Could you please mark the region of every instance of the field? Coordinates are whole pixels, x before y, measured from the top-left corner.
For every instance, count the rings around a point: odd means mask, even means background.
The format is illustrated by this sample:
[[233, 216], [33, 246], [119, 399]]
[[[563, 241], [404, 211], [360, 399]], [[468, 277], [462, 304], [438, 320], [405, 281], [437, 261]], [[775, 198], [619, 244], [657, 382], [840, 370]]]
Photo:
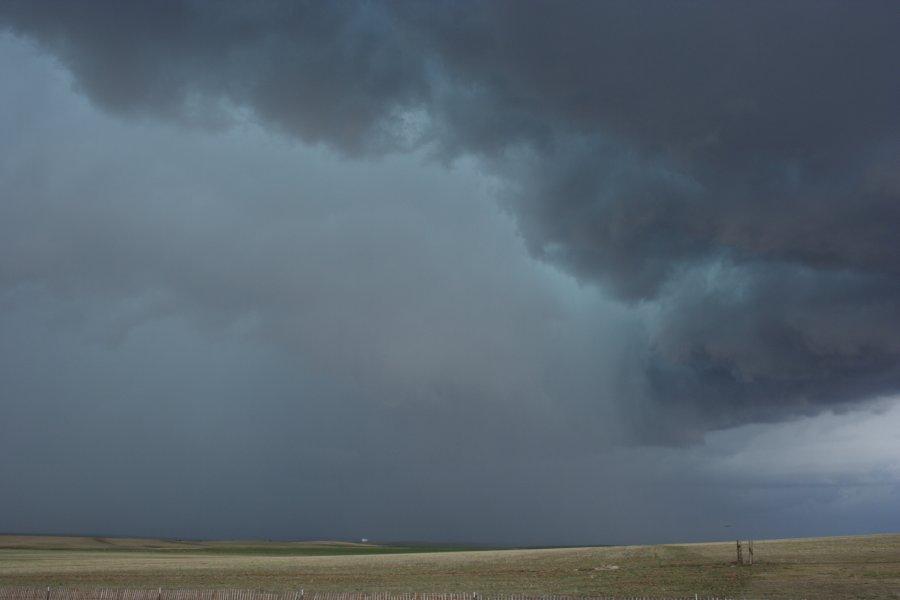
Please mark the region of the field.
[[134, 588], [232, 588], [274, 590], [393, 592], [478, 592], [484, 594], [683, 597], [704, 596], [763, 598], [813, 598], [821, 600], [851, 598], [900, 598], [900, 534], [853, 537], [755, 541], [755, 565], [736, 566], [734, 542], [699, 544], [519, 550], [467, 550], [456, 548], [404, 548], [356, 544], [236, 542], [185, 542], [100, 538], [57, 538], [0, 536], [0, 587], [47, 586]]

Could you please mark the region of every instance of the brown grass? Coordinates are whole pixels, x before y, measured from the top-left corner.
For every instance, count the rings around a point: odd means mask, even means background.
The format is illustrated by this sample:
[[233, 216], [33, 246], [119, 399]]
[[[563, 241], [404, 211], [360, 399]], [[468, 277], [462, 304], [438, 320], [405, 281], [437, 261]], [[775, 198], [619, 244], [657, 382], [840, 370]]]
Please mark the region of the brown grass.
[[529, 550], [514, 550], [366, 556], [269, 556], [253, 554], [211, 554], [209, 543], [160, 542], [149, 540], [116, 541], [60, 539], [13, 539], [0, 537], [0, 586], [60, 586], [138, 588], [241, 588], [283, 590], [302, 588], [312, 591], [425, 592], [469, 591], [545, 595], [694, 596], [839, 599], [848, 598], [900, 598], [900, 535], [765, 541], [755, 541], [755, 566], [735, 566], [734, 542], [701, 544]]

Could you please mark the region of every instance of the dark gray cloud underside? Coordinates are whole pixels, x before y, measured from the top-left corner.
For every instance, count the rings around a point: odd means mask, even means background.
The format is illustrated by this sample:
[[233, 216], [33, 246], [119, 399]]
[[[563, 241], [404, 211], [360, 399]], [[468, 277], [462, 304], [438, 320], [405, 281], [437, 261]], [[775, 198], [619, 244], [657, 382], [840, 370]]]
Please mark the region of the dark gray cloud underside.
[[79, 87], [99, 105], [121, 114], [153, 114], [206, 126], [226, 121], [233, 106], [247, 108], [273, 128], [309, 141], [323, 141], [351, 155], [400, 151], [427, 144], [443, 156], [475, 155], [508, 183], [503, 193], [533, 253], [649, 312], [650, 349], [645, 356], [646, 391], [667, 418], [690, 430], [782, 416], [900, 391], [900, 243], [900, 79], [895, 62], [900, 53], [900, 5], [895, 2], [690, 3], [504, 2], [481, 3], [229, 2], [32, 2], [0, 1], [0, 19], [15, 32], [37, 39], [72, 71]]

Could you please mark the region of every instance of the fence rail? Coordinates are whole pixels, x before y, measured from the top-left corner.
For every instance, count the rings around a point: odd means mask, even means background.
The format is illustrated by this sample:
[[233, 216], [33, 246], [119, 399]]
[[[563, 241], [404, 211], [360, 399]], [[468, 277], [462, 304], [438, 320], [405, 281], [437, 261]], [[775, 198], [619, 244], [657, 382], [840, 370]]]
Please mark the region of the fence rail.
[[103, 588], [99, 589], [54, 587], [31, 588], [0, 588], [0, 600], [725, 600], [729, 599], [695, 595], [678, 597], [638, 596], [597, 596], [587, 597], [552, 595], [523, 595], [467, 593], [405, 593], [319, 592], [299, 590], [283, 592], [232, 589], [218, 590], [207, 589], [201, 590], [161, 589], [144, 590]]

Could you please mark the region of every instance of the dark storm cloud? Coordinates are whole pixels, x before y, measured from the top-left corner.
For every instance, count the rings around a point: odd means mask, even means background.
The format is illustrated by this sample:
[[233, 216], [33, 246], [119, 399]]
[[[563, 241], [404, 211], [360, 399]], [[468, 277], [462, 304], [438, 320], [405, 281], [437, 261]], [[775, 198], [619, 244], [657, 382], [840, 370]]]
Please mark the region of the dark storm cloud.
[[202, 2], [129, 3], [99, 2], [79, 4], [62, 2], [37, 5], [30, 3], [5, 3], [2, 10], [15, 30], [39, 36], [77, 76], [79, 84], [100, 106], [125, 113], [148, 111], [204, 123], [221, 108], [220, 99], [255, 108], [259, 116], [310, 140], [325, 140], [347, 149], [357, 150], [374, 142], [381, 135], [390, 137], [391, 127], [405, 108], [420, 103], [427, 89], [422, 77], [422, 58], [411, 51], [410, 31], [402, 31], [378, 4], [243, 2], [206, 3]]
[[[638, 325], [626, 309], [612, 304], [524, 254], [512, 221], [490, 201], [489, 182], [472, 159], [437, 165], [416, 154], [346, 161], [327, 150], [307, 146], [236, 119], [233, 128], [213, 133], [149, 120], [112, 118], [70, 90], [72, 77], [25, 39], [1, 36], [0, 69], [18, 76], [0, 79], [0, 178], [4, 188], [0, 210], [0, 475], [19, 484], [0, 498], [0, 531], [80, 532], [209, 537], [270, 537], [561, 541], [552, 500], [546, 495], [510, 509], [516, 497], [544, 485], [558, 463], [629, 438], [607, 396], [607, 381], [625, 385], [619, 358]], [[543, 522], [521, 534], [521, 523]]]
[[454, 3], [6, 2], [0, 4], [1, 19], [15, 32], [36, 38], [72, 71], [79, 87], [99, 105], [123, 115], [161, 115], [203, 125], [228, 120], [235, 110], [247, 108], [270, 127], [356, 155], [426, 146], [444, 157], [474, 155], [506, 181], [502, 192], [532, 252], [646, 311], [650, 338], [643, 391], [675, 430], [689, 431], [816, 410], [823, 405], [869, 399], [900, 390], [900, 346], [892, 333], [900, 331], [900, 121], [900, 82], [895, 61], [900, 52], [900, 9], [895, 2], [827, 2]]

